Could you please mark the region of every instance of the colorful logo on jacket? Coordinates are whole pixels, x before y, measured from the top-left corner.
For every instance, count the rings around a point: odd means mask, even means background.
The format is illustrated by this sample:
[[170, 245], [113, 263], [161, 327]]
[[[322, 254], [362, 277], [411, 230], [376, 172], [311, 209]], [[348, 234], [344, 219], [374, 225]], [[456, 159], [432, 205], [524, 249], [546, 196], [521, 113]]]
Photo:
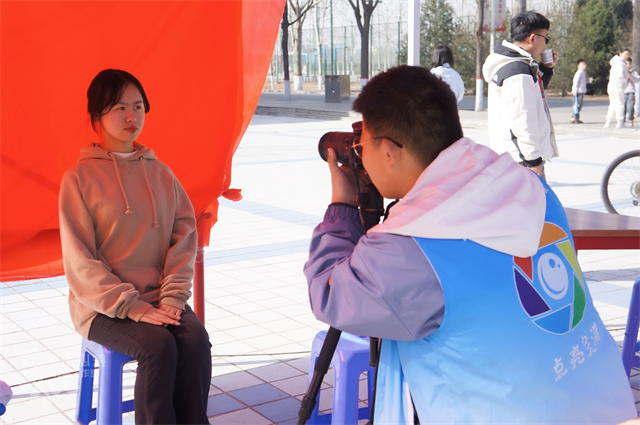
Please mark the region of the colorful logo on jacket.
[[583, 317], [586, 305], [586, 295], [584, 287], [584, 279], [580, 270], [573, 247], [566, 233], [559, 226], [545, 222], [538, 251], [533, 257], [526, 258], [514, 257], [514, 278], [517, 291], [522, 307], [536, 325], [542, 329], [553, 334], [564, 334], [572, 330], [579, 324]]

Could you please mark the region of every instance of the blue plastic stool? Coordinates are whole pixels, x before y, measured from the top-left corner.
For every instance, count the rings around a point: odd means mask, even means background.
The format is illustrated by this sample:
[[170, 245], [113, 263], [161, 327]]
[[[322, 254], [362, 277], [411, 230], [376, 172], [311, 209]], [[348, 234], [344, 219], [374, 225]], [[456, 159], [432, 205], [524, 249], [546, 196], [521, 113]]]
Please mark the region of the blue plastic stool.
[[[334, 370], [334, 392], [332, 413], [320, 415], [319, 411], [320, 391], [318, 395], [318, 400], [307, 424], [357, 424], [359, 419], [369, 419], [371, 415], [370, 407], [373, 395], [373, 386], [375, 369], [369, 365], [369, 339], [365, 337], [358, 337], [343, 332], [331, 362], [331, 366]], [[316, 336], [312, 344], [309, 378], [309, 384], [313, 376], [315, 365], [328, 331], [321, 331]], [[359, 385], [360, 375], [367, 371], [369, 406], [359, 408]]]
[[[76, 414], [76, 424], [88, 425], [92, 421], [97, 419], [97, 425], [122, 425], [122, 414], [134, 410], [134, 400], [122, 401], [123, 365], [135, 359], [102, 346], [94, 342], [83, 339], [81, 354], [81, 362]], [[97, 358], [99, 365], [99, 380], [97, 408], [92, 408], [93, 398], [93, 385], [94, 363]]]
[[640, 325], [640, 278], [638, 278], [633, 285], [632, 293], [625, 332], [625, 336], [623, 341], [622, 356], [623, 363], [627, 376], [630, 377], [631, 368], [640, 368], [640, 357], [636, 356], [636, 352], [640, 351], [640, 343], [638, 340], [638, 332]]

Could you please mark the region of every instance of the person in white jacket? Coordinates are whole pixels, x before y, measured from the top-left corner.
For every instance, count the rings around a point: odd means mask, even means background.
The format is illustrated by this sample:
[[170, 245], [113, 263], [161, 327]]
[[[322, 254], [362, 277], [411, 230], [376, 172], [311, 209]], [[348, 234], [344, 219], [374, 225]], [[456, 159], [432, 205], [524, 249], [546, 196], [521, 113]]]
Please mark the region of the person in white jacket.
[[553, 74], [553, 68], [558, 58], [557, 52], [553, 51], [553, 62], [539, 65], [534, 59], [539, 57], [550, 39], [548, 32], [550, 24], [547, 18], [537, 12], [529, 11], [515, 16], [511, 22], [512, 43], [505, 41], [496, 47], [486, 60], [483, 67], [483, 75], [488, 84], [488, 110], [490, 141], [492, 149], [499, 153], [508, 152], [522, 165], [532, 170], [545, 179], [544, 166], [545, 161], [558, 156], [553, 126], [545, 96], [545, 89], [548, 85]]
[[431, 65], [432, 66], [431, 73], [439, 77], [448, 84], [455, 95], [458, 103], [462, 100], [465, 92], [464, 82], [459, 74], [454, 68], [454, 58], [451, 50], [448, 46], [440, 45], [434, 49]]
[[626, 62], [628, 70], [628, 82], [626, 87], [624, 90], [624, 114], [628, 122], [628, 126], [633, 127], [634, 123], [635, 114], [634, 105], [635, 103], [636, 83], [640, 82], [640, 74], [636, 71], [632, 69], [632, 59], [628, 58]]
[[610, 102], [604, 127], [608, 128], [614, 120], [617, 122], [616, 128], [627, 128], [624, 124], [624, 91], [628, 82], [628, 70], [625, 62], [630, 56], [630, 50], [625, 48], [617, 55], [613, 57], [610, 61], [611, 68], [607, 90]]

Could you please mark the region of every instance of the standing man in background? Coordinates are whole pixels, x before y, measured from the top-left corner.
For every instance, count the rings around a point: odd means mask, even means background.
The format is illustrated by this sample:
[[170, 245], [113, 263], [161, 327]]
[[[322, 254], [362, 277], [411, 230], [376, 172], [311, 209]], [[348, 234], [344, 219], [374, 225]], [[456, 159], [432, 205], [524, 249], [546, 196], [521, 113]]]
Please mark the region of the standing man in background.
[[632, 59], [628, 58], [626, 62], [628, 70], [628, 81], [627, 86], [624, 90], [624, 115], [626, 118], [628, 123], [627, 125], [631, 127], [634, 125], [635, 111], [634, 107], [635, 103], [636, 83], [640, 82], [640, 74], [632, 69]]
[[558, 156], [553, 126], [545, 96], [545, 90], [551, 79], [558, 56], [557, 52], [553, 51], [553, 60], [548, 63], [538, 63], [534, 60], [541, 55], [549, 41], [548, 32], [550, 24], [546, 17], [532, 10], [515, 16], [511, 22], [511, 30], [512, 42], [502, 41], [487, 58], [483, 67], [483, 74], [489, 86], [488, 99], [489, 128], [491, 147], [499, 153], [509, 152], [516, 161], [535, 172], [546, 180], [544, 169], [545, 161]]
[[573, 102], [573, 113], [570, 122], [579, 124], [584, 123], [579, 118], [580, 111], [582, 107], [583, 97], [587, 90], [587, 79], [586, 75], [587, 63], [584, 59], [578, 59], [577, 66], [578, 69], [574, 75], [572, 88]]

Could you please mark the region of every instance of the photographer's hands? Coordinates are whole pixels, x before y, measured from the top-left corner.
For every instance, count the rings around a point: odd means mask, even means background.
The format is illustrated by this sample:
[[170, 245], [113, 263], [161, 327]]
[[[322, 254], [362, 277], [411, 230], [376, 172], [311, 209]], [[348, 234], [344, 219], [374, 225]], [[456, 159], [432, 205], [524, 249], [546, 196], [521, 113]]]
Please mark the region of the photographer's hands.
[[350, 168], [344, 165], [338, 166], [337, 157], [333, 148], [327, 148], [328, 156], [327, 162], [331, 173], [332, 191], [331, 203], [346, 203], [357, 207], [356, 199], [358, 194], [353, 177], [352, 173]]

